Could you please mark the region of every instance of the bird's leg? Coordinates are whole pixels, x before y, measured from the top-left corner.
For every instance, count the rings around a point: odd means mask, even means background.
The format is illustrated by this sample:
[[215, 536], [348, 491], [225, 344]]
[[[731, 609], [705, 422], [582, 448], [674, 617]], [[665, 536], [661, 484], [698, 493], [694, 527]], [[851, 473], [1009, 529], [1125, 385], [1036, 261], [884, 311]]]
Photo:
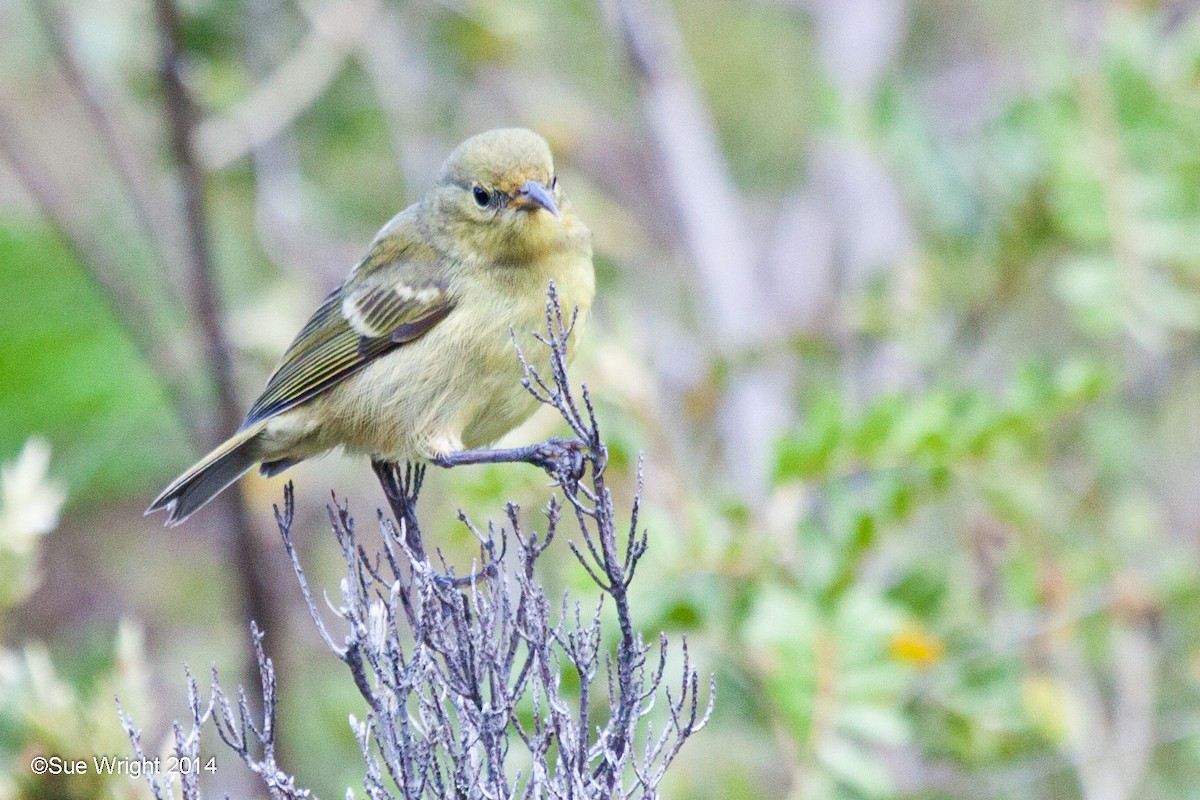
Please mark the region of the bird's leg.
[[[416, 515], [416, 501], [421, 488], [426, 468], [424, 464], [406, 464], [402, 472], [400, 466], [394, 462], [372, 459], [371, 463], [397, 522], [403, 525], [405, 541], [414, 558], [418, 560], [428, 562]], [[492, 577], [496, 571], [496, 565], [489, 563], [483, 569], [465, 576], [443, 575], [431, 570], [435, 581], [450, 588], [460, 588], [472, 585], [480, 580]]]
[[575, 480], [579, 479], [584, 472], [586, 446], [577, 439], [556, 437], [536, 444], [516, 448], [465, 450], [442, 454], [431, 459], [432, 464], [445, 468], [468, 465], [491, 463], [527, 463], [540, 467], [555, 478], [567, 476]]
[[414, 555], [421, 560], [427, 560], [416, 514], [416, 501], [420, 491], [425, 471], [425, 465], [406, 464], [402, 473], [399, 464], [372, 458], [371, 465], [379, 481], [397, 522], [403, 526], [406, 543]]

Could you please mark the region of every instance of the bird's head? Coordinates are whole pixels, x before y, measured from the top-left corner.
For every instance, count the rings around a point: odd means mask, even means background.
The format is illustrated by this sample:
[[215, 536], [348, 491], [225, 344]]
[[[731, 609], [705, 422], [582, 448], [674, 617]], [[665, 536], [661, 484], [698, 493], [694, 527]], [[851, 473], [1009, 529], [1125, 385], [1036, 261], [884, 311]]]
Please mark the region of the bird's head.
[[527, 129], [509, 128], [488, 131], [469, 138], [456, 148], [444, 163], [438, 183], [431, 195], [434, 217], [463, 252], [496, 264], [517, 265], [562, 248], [582, 230], [557, 180], [549, 147], [542, 137]]

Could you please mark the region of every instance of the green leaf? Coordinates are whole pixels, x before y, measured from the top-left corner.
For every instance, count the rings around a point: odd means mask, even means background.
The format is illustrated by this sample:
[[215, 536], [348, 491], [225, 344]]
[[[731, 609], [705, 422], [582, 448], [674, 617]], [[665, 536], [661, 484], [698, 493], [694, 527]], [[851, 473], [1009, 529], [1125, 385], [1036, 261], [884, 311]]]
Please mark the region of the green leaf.
[[54, 235], [40, 228], [0, 227], [0, 320], [0, 396], [4, 396], [4, 414], [0, 416], [0, 458], [16, 453], [30, 434], [41, 434], [53, 443], [55, 472], [69, 484], [72, 502], [82, 494], [94, 498], [123, 496], [138, 491], [183, 465], [192, 452], [174, 423], [162, 389], [121, 330], [111, 310]]

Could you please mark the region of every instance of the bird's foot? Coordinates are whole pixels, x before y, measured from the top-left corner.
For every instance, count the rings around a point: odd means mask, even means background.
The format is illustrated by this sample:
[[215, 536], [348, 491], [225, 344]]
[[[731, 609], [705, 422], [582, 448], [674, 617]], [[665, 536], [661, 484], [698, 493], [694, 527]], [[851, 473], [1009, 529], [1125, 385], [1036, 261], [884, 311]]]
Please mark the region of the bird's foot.
[[535, 452], [530, 462], [544, 469], [551, 477], [560, 480], [565, 477], [574, 482], [581, 480], [586, 470], [586, 447], [579, 439], [555, 437], [533, 446]]
[[467, 575], [459, 576], [452, 573], [444, 573], [431, 570], [431, 576], [435, 584], [444, 589], [463, 589], [488, 582], [498, 574], [497, 566], [493, 563], [489, 564]]

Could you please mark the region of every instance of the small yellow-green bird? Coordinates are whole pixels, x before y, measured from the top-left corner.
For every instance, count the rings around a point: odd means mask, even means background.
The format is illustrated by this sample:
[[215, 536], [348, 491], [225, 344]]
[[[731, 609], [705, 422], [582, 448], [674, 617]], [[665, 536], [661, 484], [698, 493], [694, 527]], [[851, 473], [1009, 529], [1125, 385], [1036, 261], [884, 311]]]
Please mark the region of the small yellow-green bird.
[[520, 384], [521, 372], [511, 336], [536, 366], [547, 358], [532, 333], [545, 327], [545, 291], [553, 280], [563, 309], [580, 311], [569, 347], [572, 352], [594, 296], [591, 236], [557, 182], [548, 144], [533, 131], [515, 128], [487, 131], [464, 141], [446, 160], [436, 185], [418, 202], [398, 214], [379, 231], [364, 258], [324, 301], [294, 340], [237, 432], [168, 486], [146, 511], [167, 510], [169, 527], [180, 523], [258, 463], [267, 476], [336, 447], [391, 462], [424, 461], [491, 444], [530, 416], [537, 403]]

